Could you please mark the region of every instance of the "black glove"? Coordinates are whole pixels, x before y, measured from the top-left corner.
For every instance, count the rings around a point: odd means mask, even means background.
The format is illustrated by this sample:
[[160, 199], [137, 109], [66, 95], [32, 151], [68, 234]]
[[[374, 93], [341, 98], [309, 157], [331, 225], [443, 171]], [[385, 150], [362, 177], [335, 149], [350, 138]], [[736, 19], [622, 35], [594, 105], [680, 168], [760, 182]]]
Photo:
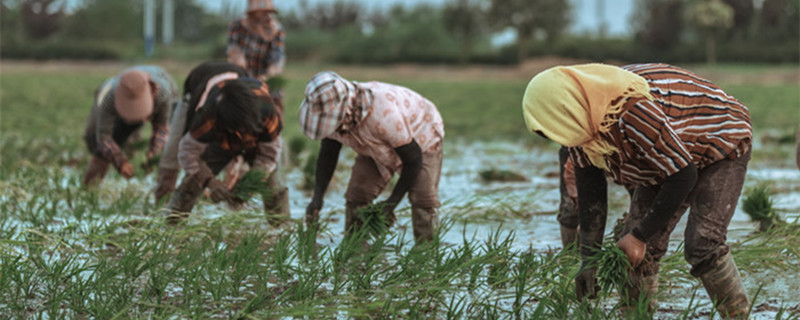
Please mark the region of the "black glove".
[[397, 203], [388, 201], [390, 200], [384, 200], [386, 201], [379, 202], [378, 205], [381, 206], [382, 213], [386, 220], [387, 226], [390, 227], [396, 222], [396, 217], [394, 213]]
[[323, 201], [321, 200], [313, 199], [309, 204], [306, 209], [306, 225], [311, 226], [319, 221], [319, 213], [323, 205]]
[[208, 183], [207, 187], [209, 188], [211, 200], [216, 203], [223, 201], [232, 202], [233, 197], [229, 191], [222, 182], [215, 178], [212, 178]]

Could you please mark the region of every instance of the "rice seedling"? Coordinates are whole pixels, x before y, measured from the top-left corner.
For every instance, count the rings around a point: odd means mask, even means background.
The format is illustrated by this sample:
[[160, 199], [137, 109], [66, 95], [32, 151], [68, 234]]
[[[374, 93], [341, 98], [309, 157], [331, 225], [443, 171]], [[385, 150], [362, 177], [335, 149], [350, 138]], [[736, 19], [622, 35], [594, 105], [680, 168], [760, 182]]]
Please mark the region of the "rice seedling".
[[253, 196], [258, 195], [262, 196], [263, 199], [268, 199], [272, 196], [272, 192], [267, 181], [268, 174], [266, 172], [259, 170], [250, 170], [242, 176], [233, 188], [231, 192], [236, 199], [242, 202], [248, 202]]
[[388, 232], [388, 229], [391, 223], [383, 212], [383, 203], [374, 203], [358, 209], [356, 212], [357, 216], [362, 220], [362, 229], [366, 231], [368, 235], [375, 239]]
[[774, 225], [782, 223], [782, 220], [773, 207], [774, 203], [769, 186], [765, 184], [761, 184], [748, 191], [743, 201], [742, 206], [743, 211], [749, 215], [752, 221], [759, 223], [759, 230], [763, 232], [773, 227]]
[[271, 77], [266, 81], [267, 86], [269, 87], [271, 91], [280, 90], [286, 87], [286, 86], [289, 81], [286, 77], [279, 75]]
[[608, 239], [598, 251], [592, 256], [587, 259], [588, 265], [597, 266], [597, 271], [596, 276], [598, 285], [606, 296], [614, 288], [622, 288], [627, 284], [629, 270], [631, 270], [631, 266], [625, 253], [617, 246], [615, 242]]
[[497, 181], [504, 182], [521, 182], [528, 181], [528, 178], [518, 173], [508, 170], [503, 170], [494, 168], [490, 168], [492, 169], [483, 170], [479, 172], [480, 177], [487, 182]]

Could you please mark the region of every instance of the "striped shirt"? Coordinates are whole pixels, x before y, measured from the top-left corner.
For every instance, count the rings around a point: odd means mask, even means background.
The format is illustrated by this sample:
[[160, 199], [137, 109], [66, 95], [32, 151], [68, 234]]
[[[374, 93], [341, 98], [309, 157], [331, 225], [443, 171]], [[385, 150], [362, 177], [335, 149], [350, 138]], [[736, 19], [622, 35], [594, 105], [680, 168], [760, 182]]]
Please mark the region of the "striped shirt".
[[[629, 101], [618, 116], [618, 120], [608, 133], [601, 135], [620, 151], [606, 157], [607, 174], [619, 184], [656, 185], [662, 183], [664, 179], [692, 163], [701, 169], [720, 160], [738, 158], [750, 150], [752, 135], [749, 111], [743, 104], [711, 82], [683, 69], [665, 64], [638, 64], [621, 67], [644, 77], [649, 84], [653, 101], [644, 99]], [[582, 168], [592, 165], [580, 147], [568, 148], [575, 165]]]
[[[171, 75], [158, 66], [142, 65], [123, 70], [120, 75], [132, 69], [146, 72], [157, 87], [157, 91], [154, 97], [152, 115], [150, 119], [152, 126], [153, 134], [149, 143], [149, 149], [155, 153], [160, 152], [166, 140], [168, 132], [168, 122], [172, 106], [179, 98], [179, 92], [176, 84]], [[99, 152], [117, 168], [129, 161], [113, 138], [114, 125], [120, 118], [115, 107], [115, 94], [120, 76], [118, 75], [105, 81], [97, 91], [96, 104], [98, 115], [96, 126], [96, 135]]]

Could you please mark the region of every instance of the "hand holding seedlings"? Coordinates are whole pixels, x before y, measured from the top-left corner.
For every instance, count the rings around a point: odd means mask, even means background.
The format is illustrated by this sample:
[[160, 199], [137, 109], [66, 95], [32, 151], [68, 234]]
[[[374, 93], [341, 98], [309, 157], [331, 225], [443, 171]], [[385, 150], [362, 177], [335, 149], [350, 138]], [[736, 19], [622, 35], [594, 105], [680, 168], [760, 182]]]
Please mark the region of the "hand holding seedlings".
[[633, 236], [630, 232], [617, 242], [617, 246], [625, 253], [631, 266], [635, 267], [639, 265], [643, 259], [646, 247], [645, 243]]

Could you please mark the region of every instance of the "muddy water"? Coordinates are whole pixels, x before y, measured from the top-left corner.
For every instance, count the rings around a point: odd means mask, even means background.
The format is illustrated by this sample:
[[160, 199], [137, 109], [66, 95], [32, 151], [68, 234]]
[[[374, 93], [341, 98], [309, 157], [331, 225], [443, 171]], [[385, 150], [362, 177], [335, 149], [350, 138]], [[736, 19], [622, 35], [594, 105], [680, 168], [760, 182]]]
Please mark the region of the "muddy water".
[[[542, 251], [561, 247], [556, 214], [559, 206], [557, 148], [535, 148], [513, 143], [476, 143], [466, 144], [450, 143], [446, 148], [440, 187], [440, 197], [443, 204], [440, 213], [441, 219], [452, 221], [452, 227], [443, 234], [444, 241], [453, 244], [462, 243], [464, 234], [481, 242], [498, 230], [515, 233], [514, 250], [522, 251], [531, 248]], [[768, 272], [752, 273], [743, 272], [744, 283], [751, 297], [762, 285], [753, 319], [773, 319], [780, 307], [800, 308], [800, 273], [776, 274]], [[800, 172], [792, 167], [792, 161], [787, 160], [784, 165], [752, 163], [749, 169], [745, 189], [767, 181], [775, 192], [775, 206], [787, 220], [796, 219], [800, 210]], [[344, 193], [354, 155], [349, 149], [341, 155], [340, 164], [326, 196], [322, 216], [329, 225], [331, 231], [318, 240], [323, 245], [335, 245], [339, 243], [344, 225]], [[687, 283], [670, 283], [661, 285], [660, 308], [656, 318], [674, 318], [689, 305], [692, 294], [697, 291], [696, 301], [702, 302], [697, 318], [708, 318], [709, 300], [698, 280]], [[286, 167], [286, 180], [290, 189], [292, 216], [301, 223], [310, 194], [299, 189], [302, 179], [302, 171], [297, 167]], [[103, 202], [113, 202], [117, 194], [136, 189], [150, 189], [155, 178], [151, 175], [145, 178], [123, 181], [112, 178], [105, 182], [101, 197]], [[627, 208], [628, 194], [622, 187], [610, 185], [608, 231]], [[757, 227], [738, 207], [728, 233], [730, 241], [739, 241], [752, 234]], [[514, 171], [529, 178], [527, 182], [483, 182], [478, 172], [492, 168]], [[398, 207], [398, 221], [394, 232], [412, 232], [408, 203], [404, 201]], [[223, 206], [203, 204], [194, 211], [208, 218], [221, 217], [229, 211]], [[671, 252], [681, 244], [685, 218], [671, 235]], [[250, 210], [259, 211], [260, 203], [253, 201], [248, 206]], [[80, 172], [66, 169], [66, 176], [80, 176]], [[82, 222], [63, 220], [63, 225], [69, 225]], [[387, 191], [379, 199], [389, 196]], [[111, 220], [126, 219], [120, 216]]]
[[[440, 198], [443, 204], [440, 213], [440, 218], [454, 220], [454, 225], [442, 236], [446, 243], [460, 243], [464, 234], [479, 240], [488, 238], [490, 234], [498, 230], [515, 233], [514, 249], [522, 251], [531, 248], [538, 251], [561, 248], [559, 227], [556, 217], [559, 201], [557, 148], [534, 148], [512, 143], [447, 144], [440, 186]], [[779, 275], [762, 273], [754, 274], [743, 273], [745, 284], [751, 297], [762, 286], [752, 319], [773, 319], [779, 307], [800, 307], [800, 274]], [[791, 161], [786, 161], [786, 167], [768, 167], [752, 164], [747, 177], [745, 189], [767, 181], [775, 192], [775, 206], [788, 221], [797, 218], [800, 211], [800, 171], [790, 167]], [[674, 318], [689, 305], [692, 293], [697, 292], [695, 303], [702, 301], [697, 318], [707, 318], [711, 309], [708, 298], [699, 281], [692, 283], [670, 283], [660, 299], [660, 308], [656, 318]], [[340, 167], [326, 197], [322, 217], [327, 220], [335, 234], [326, 238], [332, 244], [338, 243], [344, 226], [343, 212], [345, 187], [353, 154], [342, 156]], [[297, 168], [286, 173], [291, 190], [292, 217], [302, 219], [310, 195], [294, 187], [300, 184], [302, 174]], [[611, 230], [614, 221], [626, 211], [629, 199], [626, 191], [618, 186], [610, 185], [607, 233]], [[752, 234], [757, 227], [739, 206], [731, 222], [728, 235], [729, 241], [739, 241]], [[491, 168], [514, 171], [530, 178], [524, 182], [483, 182], [478, 172]], [[399, 205], [397, 227], [411, 233], [409, 204], [405, 201]], [[671, 253], [680, 245], [687, 220], [685, 216], [671, 236]], [[381, 199], [389, 194], [384, 192]]]

